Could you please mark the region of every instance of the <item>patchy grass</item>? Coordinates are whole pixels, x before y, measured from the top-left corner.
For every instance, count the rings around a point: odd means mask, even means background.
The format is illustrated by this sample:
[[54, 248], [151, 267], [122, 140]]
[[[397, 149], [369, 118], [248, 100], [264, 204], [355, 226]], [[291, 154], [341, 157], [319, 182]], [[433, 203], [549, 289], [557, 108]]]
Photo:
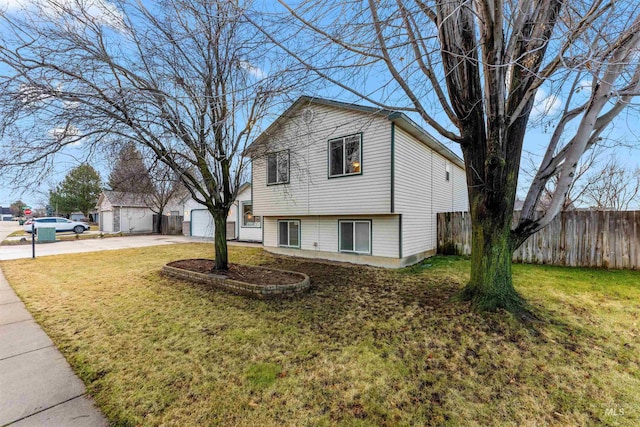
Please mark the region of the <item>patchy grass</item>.
[[522, 324], [506, 313], [479, 314], [470, 312], [468, 305], [452, 298], [467, 280], [468, 260], [454, 257], [434, 257], [417, 266], [397, 271], [317, 263], [303, 260], [273, 257], [256, 248], [230, 247], [230, 261], [300, 271], [310, 275], [313, 287], [309, 293], [291, 300], [262, 302], [159, 276], [160, 267], [171, 260], [212, 256], [211, 244], [189, 244], [5, 262], [1, 265], [8, 279], [84, 381], [101, 408], [115, 425], [533, 425], [640, 425], [640, 273], [518, 265], [513, 268], [518, 289], [531, 304], [540, 322]]

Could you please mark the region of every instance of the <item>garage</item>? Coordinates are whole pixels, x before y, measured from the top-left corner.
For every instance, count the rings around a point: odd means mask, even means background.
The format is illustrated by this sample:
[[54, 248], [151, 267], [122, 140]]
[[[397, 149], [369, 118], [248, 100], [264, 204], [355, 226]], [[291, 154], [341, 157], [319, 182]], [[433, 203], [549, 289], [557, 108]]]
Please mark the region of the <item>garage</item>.
[[[209, 212], [205, 209], [191, 210], [191, 236], [207, 238], [213, 238], [215, 227], [213, 218]], [[235, 233], [236, 227], [236, 223], [232, 221], [227, 221], [227, 240], [233, 240], [237, 238]]]
[[213, 238], [215, 228], [213, 218], [209, 212], [205, 209], [197, 210], [191, 210], [191, 235], [195, 237], [200, 237]]

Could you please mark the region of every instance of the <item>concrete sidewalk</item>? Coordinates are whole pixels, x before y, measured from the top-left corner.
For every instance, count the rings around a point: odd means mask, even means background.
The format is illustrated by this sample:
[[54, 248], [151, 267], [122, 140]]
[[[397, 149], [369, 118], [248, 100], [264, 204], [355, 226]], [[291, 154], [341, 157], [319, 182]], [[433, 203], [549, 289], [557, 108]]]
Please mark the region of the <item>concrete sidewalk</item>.
[[[83, 383], [73, 372], [63, 356], [33, 318], [8, 283], [0, 269], [0, 426], [90, 426], [108, 426], [107, 420], [94, 405], [92, 400], [85, 395], [86, 391]], [[0, 229], [0, 241], [12, 230]]]

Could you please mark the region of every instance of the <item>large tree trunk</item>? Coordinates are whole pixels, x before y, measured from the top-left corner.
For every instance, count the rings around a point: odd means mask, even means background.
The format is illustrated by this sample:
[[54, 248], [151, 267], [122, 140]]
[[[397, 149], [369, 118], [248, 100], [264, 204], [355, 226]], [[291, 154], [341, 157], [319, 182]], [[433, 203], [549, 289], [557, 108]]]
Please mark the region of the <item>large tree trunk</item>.
[[[523, 301], [513, 286], [511, 265], [513, 252], [516, 248], [512, 232], [513, 210], [516, 196], [519, 165], [519, 149], [525, 129], [518, 127], [512, 127], [510, 135], [511, 139], [498, 137], [498, 131], [491, 132], [485, 144], [491, 148], [487, 157], [476, 145], [467, 144], [463, 146], [465, 162], [471, 167], [467, 167], [467, 177], [472, 234], [472, 247], [470, 280], [462, 293], [463, 298], [472, 302], [473, 308], [479, 311], [493, 311], [497, 309], [505, 309], [514, 313], [522, 311]], [[484, 172], [479, 175], [476, 171]]]
[[521, 311], [523, 301], [516, 291], [513, 285], [511, 268], [513, 248], [511, 237], [511, 216], [500, 213], [494, 213], [475, 203], [471, 207], [472, 235], [472, 247], [470, 280], [464, 289], [462, 295], [465, 300], [471, 301], [473, 308], [480, 311], [493, 311], [500, 308], [513, 312]]
[[215, 229], [214, 234], [215, 256], [215, 269], [216, 271], [228, 269], [228, 256], [226, 234], [226, 224], [227, 212], [217, 210], [212, 213], [214, 220]]

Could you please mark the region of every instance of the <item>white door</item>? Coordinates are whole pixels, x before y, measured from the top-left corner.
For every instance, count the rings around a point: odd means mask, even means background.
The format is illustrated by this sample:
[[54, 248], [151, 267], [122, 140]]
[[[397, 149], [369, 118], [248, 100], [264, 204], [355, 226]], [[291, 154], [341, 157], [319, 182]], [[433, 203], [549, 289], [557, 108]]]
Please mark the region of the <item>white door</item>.
[[191, 235], [196, 237], [200, 237], [213, 238], [214, 234], [214, 227], [215, 229], [213, 218], [209, 212], [205, 208], [200, 210], [191, 210]]

